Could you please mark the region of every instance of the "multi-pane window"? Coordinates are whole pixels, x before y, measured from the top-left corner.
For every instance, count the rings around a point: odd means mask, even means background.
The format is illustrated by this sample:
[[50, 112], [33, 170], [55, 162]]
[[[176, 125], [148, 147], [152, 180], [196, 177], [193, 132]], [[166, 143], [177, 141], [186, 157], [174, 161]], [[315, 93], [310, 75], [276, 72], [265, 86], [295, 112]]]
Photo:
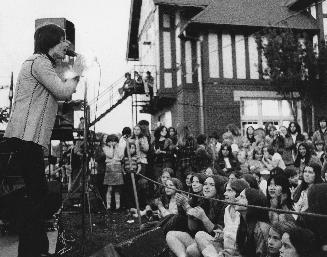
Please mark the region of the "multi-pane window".
[[[247, 79], [247, 68], [249, 75], [248, 79], [259, 79], [259, 64], [257, 44], [254, 36], [249, 36], [247, 42], [244, 35], [236, 34], [233, 40], [232, 34], [226, 32], [222, 34], [213, 33], [209, 33], [208, 36], [209, 74], [210, 78], [218, 78], [221, 76], [224, 78], [230, 79], [234, 78], [241, 79]], [[249, 67], [247, 67], [246, 62], [246, 50], [248, 50]], [[234, 57], [233, 54], [233, 46], [235, 48]]]
[[293, 114], [289, 101], [285, 100], [275, 99], [245, 98], [241, 100], [241, 120], [242, 132], [245, 133], [247, 127], [252, 126], [256, 128], [264, 126], [266, 122], [271, 122], [278, 128], [283, 125], [287, 127], [289, 123], [294, 120]]
[[172, 116], [171, 111], [166, 111], [168, 112], [165, 112], [159, 116], [158, 120], [160, 123], [168, 128], [172, 126]]
[[327, 39], [327, 2], [326, 0], [322, 2], [322, 10], [323, 16], [322, 14], [323, 20], [323, 26], [324, 30], [325, 40]]

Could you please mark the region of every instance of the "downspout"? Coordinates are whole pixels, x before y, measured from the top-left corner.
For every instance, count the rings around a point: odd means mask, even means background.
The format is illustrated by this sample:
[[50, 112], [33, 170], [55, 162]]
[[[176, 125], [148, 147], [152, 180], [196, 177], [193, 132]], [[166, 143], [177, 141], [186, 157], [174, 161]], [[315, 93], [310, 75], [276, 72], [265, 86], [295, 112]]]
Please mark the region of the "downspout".
[[315, 108], [313, 103], [311, 106], [311, 114], [312, 122], [311, 120], [312, 124], [311, 123], [312, 126], [311, 131], [314, 132], [315, 130]]
[[198, 76], [199, 92], [199, 101], [200, 105], [199, 109], [200, 113], [200, 133], [203, 134], [204, 132], [204, 108], [203, 103], [204, 105], [203, 86], [202, 67], [202, 54], [201, 52], [202, 48], [203, 36], [200, 36], [198, 40], [196, 41], [197, 51], [197, 72]]

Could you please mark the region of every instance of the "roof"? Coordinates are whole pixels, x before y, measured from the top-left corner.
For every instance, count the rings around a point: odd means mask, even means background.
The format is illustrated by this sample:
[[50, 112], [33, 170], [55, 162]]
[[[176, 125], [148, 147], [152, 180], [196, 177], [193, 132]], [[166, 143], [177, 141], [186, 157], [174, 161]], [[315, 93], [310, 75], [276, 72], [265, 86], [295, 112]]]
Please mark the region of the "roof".
[[197, 15], [190, 20], [188, 26], [193, 23], [203, 24], [226, 25], [257, 27], [285, 27], [293, 29], [306, 30], [319, 30], [318, 26], [314, 18], [310, 14], [305, 11], [301, 12], [292, 11], [285, 5], [286, 1], [284, 0], [216, 0]]
[[166, 5], [183, 6], [187, 6], [200, 7], [204, 7], [209, 5], [213, 0], [154, 0], [154, 4], [159, 5]]
[[[138, 60], [139, 56], [138, 41], [138, 31], [142, 2], [142, 0], [131, 0], [129, 28], [126, 58], [128, 60]], [[209, 5], [213, 1], [218, 1], [216, 0], [153, 0], [155, 5], [166, 5], [184, 7], [197, 7], [202, 9]]]
[[132, 0], [131, 2], [130, 11], [130, 15], [129, 26], [127, 47], [126, 58], [128, 60], [138, 60], [139, 56], [138, 41], [138, 29], [139, 25], [142, 0]]
[[287, 2], [286, 4], [290, 9], [295, 10], [301, 10], [315, 3], [316, 2], [318, 2], [318, 0], [287, 0]]

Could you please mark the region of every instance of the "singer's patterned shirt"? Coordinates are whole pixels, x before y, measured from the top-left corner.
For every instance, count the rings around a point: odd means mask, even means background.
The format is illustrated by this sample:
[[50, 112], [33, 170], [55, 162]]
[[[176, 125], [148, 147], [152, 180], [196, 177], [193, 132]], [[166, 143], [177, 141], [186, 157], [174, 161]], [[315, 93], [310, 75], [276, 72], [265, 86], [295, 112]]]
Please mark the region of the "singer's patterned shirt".
[[65, 100], [69, 98], [75, 90], [76, 86], [76, 82], [70, 80], [63, 82], [58, 76], [50, 60], [46, 55], [34, 54], [23, 63], [16, 83], [14, 101], [13, 107], [10, 119], [4, 136], [8, 138], [15, 137], [27, 141], [31, 141], [44, 147], [47, 148], [49, 143], [57, 112], [58, 106], [57, 100]]

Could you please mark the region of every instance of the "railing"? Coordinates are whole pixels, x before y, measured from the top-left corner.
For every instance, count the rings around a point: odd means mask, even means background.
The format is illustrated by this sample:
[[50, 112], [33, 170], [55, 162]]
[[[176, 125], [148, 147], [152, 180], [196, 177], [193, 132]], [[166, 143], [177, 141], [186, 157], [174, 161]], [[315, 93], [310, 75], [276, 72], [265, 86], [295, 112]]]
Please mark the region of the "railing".
[[[119, 105], [132, 94], [141, 94], [136, 92], [132, 91], [128, 94], [122, 90], [125, 80], [125, 74], [116, 81], [98, 93], [93, 99], [89, 101], [90, 111], [92, 115], [91, 119], [93, 119], [89, 125], [90, 127], [94, 125]], [[155, 97], [157, 91], [156, 84], [156, 67], [153, 65], [135, 65], [130, 72], [132, 80], [133, 78], [134, 80], [135, 72], [138, 72], [144, 80], [147, 71], [151, 72], [154, 79], [153, 92]], [[140, 100], [147, 101], [151, 100], [144, 95], [138, 99]], [[101, 113], [100, 116], [96, 114]]]

